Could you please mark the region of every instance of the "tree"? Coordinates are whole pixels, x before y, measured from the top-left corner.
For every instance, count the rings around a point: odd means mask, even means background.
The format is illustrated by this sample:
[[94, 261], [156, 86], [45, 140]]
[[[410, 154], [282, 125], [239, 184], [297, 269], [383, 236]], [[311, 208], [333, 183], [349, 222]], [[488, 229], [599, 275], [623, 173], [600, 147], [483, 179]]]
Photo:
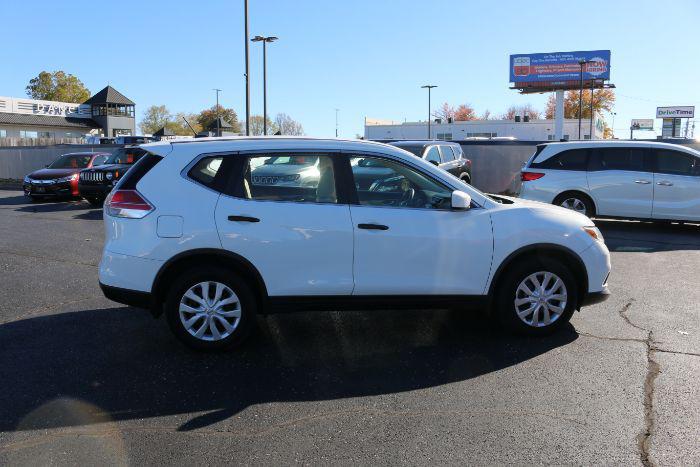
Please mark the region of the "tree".
[[139, 124], [140, 131], [144, 134], [152, 134], [173, 121], [173, 117], [165, 105], [158, 106], [154, 105], [149, 107], [145, 110], [141, 121]]
[[[263, 127], [264, 129], [263, 121], [263, 117], [260, 115], [251, 115], [249, 129], [250, 127], [250, 136], [258, 136], [263, 135]], [[276, 133], [278, 129], [277, 125], [268, 118], [267, 121], [267, 134], [270, 135]]]
[[475, 110], [468, 104], [460, 104], [457, 108], [454, 114], [454, 121], [464, 121], [477, 120], [477, 116]]
[[288, 135], [299, 136], [304, 135], [304, 131], [302, 125], [298, 122], [292, 119], [291, 117], [284, 113], [278, 113], [275, 118], [275, 124], [279, 132], [283, 135]]
[[491, 114], [490, 110], [486, 109], [483, 113], [481, 117], [481, 120], [491, 120]]
[[446, 102], [431, 114], [436, 118], [439, 118], [446, 122], [448, 118], [454, 118], [455, 113], [455, 109]]
[[[176, 116], [174, 121], [171, 124], [170, 128], [175, 134], [180, 135], [188, 135], [193, 136], [192, 130], [194, 130], [195, 134], [204, 131], [198, 121], [199, 114], [190, 114], [179, 112]], [[187, 122], [184, 122], [186, 118]], [[191, 125], [192, 129], [189, 129]]]
[[[234, 127], [228, 131], [239, 133], [241, 130], [241, 126], [238, 120], [237, 114], [233, 108], [225, 108], [219, 104], [218, 116], [222, 118]], [[216, 104], [210, 108], [201, 111], [197, 117], [197, 123], [205, 130], [217, 119], [217, 111]], [[189, 124], [193, 124], [191, 120]]]
[[[615, 95], [613, 89], [599, 89], [594, 91], [593, 96], [593, 107], [595, 113], [609, 112], [613, 109], [615, 102]], [[579, 100], [579, 90], [570, 90], [565, 93], [564, 102], [564, 118], [571, 119], [578, 118]], [[582, 119], [590, 119], [591, 90], [584, 90], [583, 94], [581, 115]], [[555, 114], [556, 99], [554, 94], [551, 94], [548, 99], [546, 107], [545, 115], [547, 119], [553, 119]]]
[[514, 120], [516, 116], [528, 116], [530, 120], [535, 120], [541, 118], [541, 112], [535, 109], [530, 103], [522, 105], [509, 107], [507, 111], [500, 117], [504, 120]]
[[43, 70], [37, 77], [31, 79], [26, 89], [27, 95], [34, 99], [75, 103], [81, 103], [87, 100], [90, 96], [90, 92], [76, 76], [60, 71], [55, 71], [52, 73]]

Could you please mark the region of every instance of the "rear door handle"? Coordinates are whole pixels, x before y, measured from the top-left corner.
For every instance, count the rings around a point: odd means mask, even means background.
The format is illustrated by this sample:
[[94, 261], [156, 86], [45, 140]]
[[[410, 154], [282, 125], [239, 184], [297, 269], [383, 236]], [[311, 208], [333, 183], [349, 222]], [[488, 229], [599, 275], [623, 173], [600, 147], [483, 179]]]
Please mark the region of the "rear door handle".
[[663, 186], [673, 186], [673, 183], [668, 181], [661, 181], [656, 183], [658, 184], [656, 185]]
[[647, 180], [635, 180], [635, 183], [640, 184], [650, 184], [651, 182]]
[[388, 226], [379, 224], [363, 223], [362, 224], [358, 224], [358, 228], [362, 229], [373, 230], [388, 230], [389, 228]]
[[260, 219], [253, 217], [247, 216], [231, 215], [227, 217], [229, 221], [240, 222], [248, 222], [255, 223], [260, 222]]

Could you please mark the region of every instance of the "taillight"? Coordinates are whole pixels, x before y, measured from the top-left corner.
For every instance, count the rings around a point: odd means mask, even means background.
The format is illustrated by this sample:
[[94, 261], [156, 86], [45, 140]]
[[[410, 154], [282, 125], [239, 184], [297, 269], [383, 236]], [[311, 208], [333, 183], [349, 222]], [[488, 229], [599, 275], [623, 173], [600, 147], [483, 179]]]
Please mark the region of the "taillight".
[[536, 180], [541, 178], [545, 175], [544, 173], [530, 172], [521, 172], [521, 179], [523, 182], [526, 181], [531, 181]]
[[105, 201], [105, 210], [108, 215], [116, 217], [139, 219], [144, 217], [155, 209], [153, 205], [148, 202], [137, 190], [117, 190], [110, 193]]

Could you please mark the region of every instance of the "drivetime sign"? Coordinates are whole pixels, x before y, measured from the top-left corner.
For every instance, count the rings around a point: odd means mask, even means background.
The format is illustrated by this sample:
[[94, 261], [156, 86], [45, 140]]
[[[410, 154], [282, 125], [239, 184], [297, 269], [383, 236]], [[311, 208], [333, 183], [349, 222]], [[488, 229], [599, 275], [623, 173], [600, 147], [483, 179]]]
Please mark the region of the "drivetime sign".
[[694, 118], [694, 106], [676, 106], [674, 107], [657, 107], [656, 118]]

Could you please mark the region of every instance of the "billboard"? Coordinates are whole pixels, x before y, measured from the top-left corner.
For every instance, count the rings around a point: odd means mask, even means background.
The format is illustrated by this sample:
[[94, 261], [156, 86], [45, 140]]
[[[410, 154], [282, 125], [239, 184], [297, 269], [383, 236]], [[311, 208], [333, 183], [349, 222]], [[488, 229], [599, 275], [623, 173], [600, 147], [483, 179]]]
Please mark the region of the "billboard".
[[631, 129], [638, 130], [653, 130], [654, 124], [654, 119], [631, 119]]
[[694, 118], [694, 106], [676, 106], [672, 107], [657, 107], [656, 114], [656, 118]]
[[571, 81], [579, 81], [581, 68], [579, 61], [583, 60], [589, 62], [583, 65], [583, 80], [610, 80], [610, 50], [605, 50], [591, 51], [559, 52], [547, 53], [510, 55], [510, 82], [516, 84], [521, 83]]

